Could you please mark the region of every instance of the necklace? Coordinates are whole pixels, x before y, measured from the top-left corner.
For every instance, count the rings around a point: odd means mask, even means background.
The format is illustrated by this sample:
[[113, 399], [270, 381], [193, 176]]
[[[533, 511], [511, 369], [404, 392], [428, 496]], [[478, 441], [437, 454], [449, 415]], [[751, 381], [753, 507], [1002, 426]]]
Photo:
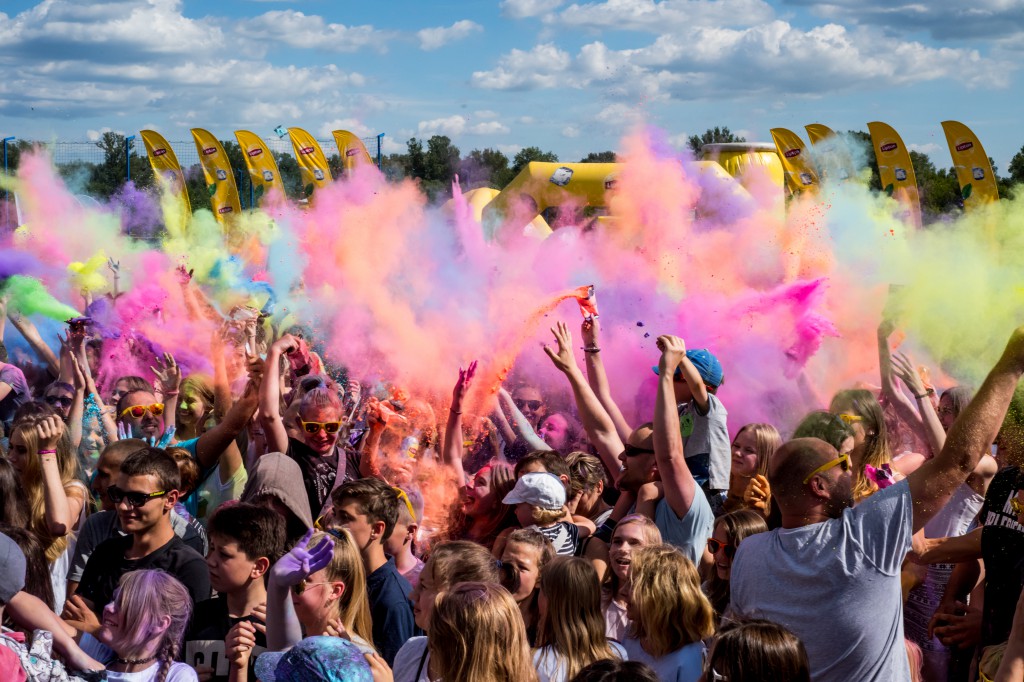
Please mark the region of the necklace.
[[123, 665], [139, 665], [150, 662], [154, 661], [158, 656], [154, 655], [144, 659], [127, 659], [118, 657], [116, 660], [117, 663]]

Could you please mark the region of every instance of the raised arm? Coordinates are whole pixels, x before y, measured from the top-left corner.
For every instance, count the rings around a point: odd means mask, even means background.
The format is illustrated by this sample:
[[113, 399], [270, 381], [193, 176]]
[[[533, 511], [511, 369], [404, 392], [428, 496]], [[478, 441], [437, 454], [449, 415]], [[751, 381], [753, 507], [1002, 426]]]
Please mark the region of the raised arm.
[[62, 483], [57, 452], [58, 445], [66, 427], [60, 417], [54, 415], [43, 419], [36, 427], [38, 450], [29, 454], [30, 458], [38, 457], [42, 471], [44, 510], [44, 518], [49, 532], [56, 537], [68, 535], [73, 531], [85, 500], [68, 495]]
[[34, 324], [27, 318], [15, 313], [9, 313], [8, 317], [13, 325], [22, 335], [40, 358], [46, 363], [51, 375], [56, 379], [61, 376], [61, 368], [57, 357], [53, 350], [43, 340]]
[[160, 394], [165, 406], [164, 413], [165, 428], [172, 433], [176, 425], [176, 410], [181, 380], [181, 370], [170, 353], [164, 353], [162, 358], [158, 356], [156, 360], [156, 366], [150, 368], [156, 377], [155, 387]]
[[67, 354], [75, 391], [72, 404], [68, 414], [67, 425], [72, 447], [76, 452], [81, 443], [83, 434], [83, 424], [86, 390], [86, 380], [81, 366], [72, 351], [68, 349]]
[[977, 465], [981, 456], [996, 438], [1017, 385], [1024, 370], [1024, 326], [1013, 333], [1003, 354], [992, 369], [974, 398], [963, 410], [948, 432], [944, 447], [934, 458], [926, 462], [908, 477], [913, 503], [913, 527], [915, 532], [926, 524], [942, 507], [957, 487], [964, 482]]
[[602, 407], [614, 424], [619, 439], [623, 442], [627, 440], [633, 429], [626, 421], [611, 394], [609, 385], [601, 354], [602, 350], [600, 343], [600, 324], [598, 315], [588, 315], [583, 321], [581, 328], [581, 335], [584, 345], [588, 385], [596, 396]]
[[[925, 426], [921, 416], [897, 384], [894, 377], [892, 356], [889, 343], [889, 339], [895, 329], [894, 323], [890, 320], [883, 320], [878, 329], [877, 339], [882, 393], [893, 405], [900, 419], [904, 421], [914, 432], [925, 438]], [[916, 391], [908, 384], [909, 388], [917, 395], [920, 391]], [[941, 448], [941, 443], [938, 448], [933, 449], [934, 454]]]
[[442, 458], [444, 464], [451, 468], [457, 482], [461, 485], [465, 482], [465, 473], [463, 467], [464, 446], [463, 442], [462, 421], [465, 399], [477, 368], [477, 361], [472, 361], [466, 369], [460, 368], [458, 379], [453, 390], [452, 399], [445, 430]]
[[[689, 388], [692, 398], [701, 414], [707, 414], [710, 408], [710, 403], [707, 388], [699, 372], [689, 359], [685, 354], [685, 344], [684, 347], [684, 353], [679, 361], [678, 368]], [[669, 384], [674, 379], [673, 373], [670, 369]], [[677, 337], [670, 337], [678, 339], [681, 344], [682, 340]]]
[[501, 388], [498, 395], [500, 405], [508, 415], [510, 415], [514, 431], [528, 443], [531, 449], [538, 450], [550, 450], [551, 448], [538, 436], [529, 422], [515, 404], [511, 396], [506, 389]]
[[242, 395], [232, 406], [219, 424], [200, 436], [196, 445], [196, 458], [202, 468], [209, 469], [216, 465], [221, 455], [235, 440], [249, 422], [258, 407], [261, 385], [269, 382], [263, 381], [263, 363], [255, 356], [247, 356], [249, 378]]
[[362, 443], [362, 451], [359, 460], [359, 468], [360, 476], [367, 478], [382, 478], [378, 457], [381, 439], [388, 424], [382, 412], [380, 402], [375, 398], [370, 398], [366, 404], [365, 416], [367, 423], [367, 431]]
[[624, 449], [623, 440], [612, 418], [606, 410], [593, 389], [584, 378], [576, 362], [572, 349], [572, 337], [566, 325], [560, 322], [551, 331], [558, 345], [557, 353], [545, 345], [544, 350], [553, 363], [567, 378], [572, 388], [578, 411], [589, 439], [596, 449], [601, 460], [612, 476], [622, 468], [618, 458]]
[[259, 402], [260, 413], [269, 452], [286, 452], [288, 448], [288, 435], [282, 418], [280, 384], [280, 364], [282, 356], [298, 348], [297, 339], [289, 334], [285, 334], [272, 345], [268, 351], [265, 372], [266, 378], [262, 383]]
[[677, 336], [665, 335], [658, 338], [657, 346], [662, 353], [659, 363], [659, 378], [655, 409], [653, 436], [655, 456], [664, 491], [665, 499], [677, 517], [682, 518], [687, 515], [696, 493], [696, 483], [685, 461], [683, 444], [681, 435], [673, 385], [675, 369], [684, 363], [696, 374], [696, 370], [685, 358], [686, 349], [684, 341]]
[[290, 588], [303, 582], [312, 574], [328, 566], [333, 559], [334, 540], [327, 536], [314, 547], [308, 546], [314, 532], [311, 528], [289, 552], [276, 562], [270, 572], [268, 584], [266, 628], [267, 648], [272, 651], [281, 651], [289, 649], [302, 639], [301, 626], [296, 615]]
[[919, 433], [928, 443], [933, 453], [938, 453], [945, 443], [946, 435], [931, 399], [931, 390], [926, 388], [919, 374], [915, 369], [910, 359], [905, 354], [897, 353], [892, 359], [894, 373], [904, 382], [914, 395], [920, 412], [920, 429]]

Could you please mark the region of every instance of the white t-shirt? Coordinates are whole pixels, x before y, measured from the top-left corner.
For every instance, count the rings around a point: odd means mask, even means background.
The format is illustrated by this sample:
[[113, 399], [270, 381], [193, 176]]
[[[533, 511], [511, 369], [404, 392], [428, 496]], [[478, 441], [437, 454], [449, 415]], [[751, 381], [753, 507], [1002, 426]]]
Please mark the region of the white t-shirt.
[[[152, 665], [142, 671], [134, 672], [118, 672], [107, 670], [106, 675], [107, 682], [151, 682], [156, 679], [159, 668], [159, 661], [154, 661]], [[80, 647], [85, 653], [95, 659], [108, 665], [115, 657], [114, 652], [87, 632], [81, 637]], [[193, 668], [183, 662], [173, 662], [166, 678], [166, 682], [198, 682], [198, 677]]]
[[394, 682], [432, 682], [428, 675], [429, 661], [428, 638], [424, 636], [417, 636], [408, 640], [397, 653], [392, 667]]
[[[539, 682], [567, 682], [565, 663], [564, 659], [556, 653], [553, 647], [547, 646], [533, 651], [533, 663], [539, 678]], [[626, 649], [616, 642], [608, 641], [611, 647], [620, 660], [628, 660]]]
[[779, 529], [746, 537], [737, 551], [731, 571], [731, 610], [741, 615], [772, 620], [790, 629], [806, 645], [812, 678], [817, 682], [828, 680], [856, 680], [862, 682], [907, 682], [911, 679], [904, 642], [903, 609], [900, 575], [902, 563], [911, 546], [913, 508], [908, 481], [904, 480], [874, 494], [834, 519], [794, 529]]

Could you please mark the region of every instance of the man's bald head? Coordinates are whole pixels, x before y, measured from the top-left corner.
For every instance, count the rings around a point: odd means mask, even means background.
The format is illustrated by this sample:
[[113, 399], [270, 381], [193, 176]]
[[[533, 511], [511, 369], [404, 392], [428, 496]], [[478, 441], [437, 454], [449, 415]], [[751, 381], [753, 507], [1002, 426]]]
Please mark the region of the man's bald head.
[[772, 492], [780, 502], [780, 506], [784, 506], [785, 502], [808, 494], [803, 480], [813, 471], [823, 465], [839, 457], [838, 451], [828, 443], [818, 438], [797, 438], [784, 443], [775, 453], [770, 460], [768, 474], [769, 482]]

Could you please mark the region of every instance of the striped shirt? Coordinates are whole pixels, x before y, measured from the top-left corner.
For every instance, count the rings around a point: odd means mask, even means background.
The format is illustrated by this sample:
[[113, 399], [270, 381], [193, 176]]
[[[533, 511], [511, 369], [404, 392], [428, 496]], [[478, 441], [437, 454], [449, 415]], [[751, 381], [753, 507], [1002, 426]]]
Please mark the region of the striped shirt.
[[579, 542], [579, 528], [577, 525], [563, 521], [547, 527], [531, 526], [530, 528], [538, 531], [548, 539], [552, 544], [557, 555], [566, 555], [571, 556], [575, 554], [576, 548]]

